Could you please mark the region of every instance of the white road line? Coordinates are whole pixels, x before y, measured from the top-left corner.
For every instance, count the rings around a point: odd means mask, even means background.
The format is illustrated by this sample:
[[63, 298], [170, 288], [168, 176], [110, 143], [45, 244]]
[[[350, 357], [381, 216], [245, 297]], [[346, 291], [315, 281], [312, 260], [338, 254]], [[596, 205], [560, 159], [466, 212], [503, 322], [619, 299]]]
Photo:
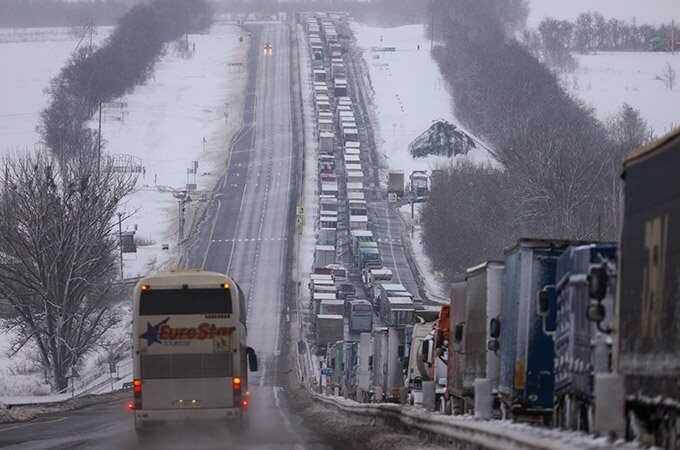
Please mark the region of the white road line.
[[6, 431], [23, 428], [29, 427], [29, 426], [45, 424], [58, 423], [67, 420], [67, 417], [60, 417], [62, 418], [57, 418], [52, 420], [36, 422], [32, 422], [18, 425], [11, 426], [6, 428], [0, 428], [0, 431]]

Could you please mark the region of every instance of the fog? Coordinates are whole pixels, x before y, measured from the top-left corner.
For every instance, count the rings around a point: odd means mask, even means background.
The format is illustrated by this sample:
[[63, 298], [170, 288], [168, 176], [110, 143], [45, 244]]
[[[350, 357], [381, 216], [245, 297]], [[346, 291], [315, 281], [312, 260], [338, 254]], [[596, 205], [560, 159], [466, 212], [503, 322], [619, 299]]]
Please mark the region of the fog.
[[590, 10], [598, 11], [607, 17], [614, 17], [618, 19], [629, 20], [635, 18], [639, 22], [655, 24], [670, 22], [672, 18], [680, 22], [680, 0], [530, 0], [531, 13], [529, 19], [529, 26], [535, 26], [546, 16], [569, 19], [575, 18], [579, 13]]

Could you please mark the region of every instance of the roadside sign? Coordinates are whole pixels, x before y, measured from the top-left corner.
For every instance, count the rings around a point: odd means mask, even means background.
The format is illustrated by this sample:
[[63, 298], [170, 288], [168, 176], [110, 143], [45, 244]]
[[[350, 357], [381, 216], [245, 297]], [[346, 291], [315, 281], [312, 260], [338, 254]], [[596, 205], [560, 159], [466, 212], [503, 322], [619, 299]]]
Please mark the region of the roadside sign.
[[395, 203], [399, 200], [398, 199], [397, 193], [391, 192], [389, 193], [388, 194], [388, 201], [391, 203]]
[[332, 368], [321, 368], [321, 375], [331, 376], [334, 372], [334, 369]]

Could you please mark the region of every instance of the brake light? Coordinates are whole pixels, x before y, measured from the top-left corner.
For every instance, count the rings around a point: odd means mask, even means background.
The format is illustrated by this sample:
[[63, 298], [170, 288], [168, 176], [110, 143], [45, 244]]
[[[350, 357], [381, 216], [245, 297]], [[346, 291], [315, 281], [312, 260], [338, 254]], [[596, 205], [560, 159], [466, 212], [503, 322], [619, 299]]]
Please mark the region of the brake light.
[[136, 394], [141, 394], [142, 392], [142, 380], [140, 379], [134, 379], [133, 382], [133, 393]]
[[234, 377], [232, 381], [233, 389], [236, 390], [238, 389], [239, 391], [241, 388], [241, 379], [237, 377]]
[[136, 409], [135, 401], [131, 400], [127, 403], [127, 406], [128, 410], [133, 411]]
[[249, 404], [248, 400], [243, 400], [242, 399], [241, 404], [242, 409], [247, 409], [247, 408]]

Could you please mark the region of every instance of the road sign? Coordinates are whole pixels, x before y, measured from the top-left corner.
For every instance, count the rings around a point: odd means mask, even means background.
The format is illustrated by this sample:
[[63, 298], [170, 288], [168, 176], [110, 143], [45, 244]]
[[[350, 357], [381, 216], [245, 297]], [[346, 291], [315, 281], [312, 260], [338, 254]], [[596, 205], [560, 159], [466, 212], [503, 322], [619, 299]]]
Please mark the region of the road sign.
[[391, 203], [395, 203], [398, 201], [398, 197], [397, 193], [391, 192], [392, 193], [388, 193], [388, 201]]

